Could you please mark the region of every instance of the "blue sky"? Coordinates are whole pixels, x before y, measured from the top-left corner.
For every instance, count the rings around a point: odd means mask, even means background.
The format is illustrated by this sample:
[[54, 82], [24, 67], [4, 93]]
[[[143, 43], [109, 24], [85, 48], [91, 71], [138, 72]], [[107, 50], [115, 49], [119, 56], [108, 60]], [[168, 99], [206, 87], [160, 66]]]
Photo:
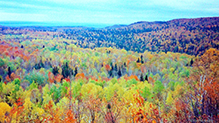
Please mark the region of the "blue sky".
[[139, 21], [165, 21], [178, 18], [187, 18], [208, 17], [219, 16], [219, 4], [218, 0], [0, 0], [0, 21], [22, 21], [45, 22], [54, 22], [87, 23], [91, 23], [114, 24], [128, 24]]

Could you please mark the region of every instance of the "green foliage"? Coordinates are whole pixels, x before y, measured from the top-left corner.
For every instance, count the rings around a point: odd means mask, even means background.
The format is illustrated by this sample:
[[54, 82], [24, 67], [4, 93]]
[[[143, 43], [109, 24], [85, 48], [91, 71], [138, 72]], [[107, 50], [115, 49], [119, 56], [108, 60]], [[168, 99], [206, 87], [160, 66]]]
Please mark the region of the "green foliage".
[[3, 82], [0, 82], [0, 95], [2, 93], [3, 89]]
[[16, 80], [15, 78], [13, 82], [15, 85], [19, 85], [20, 87], [20, 83], [21, 83], [19, 79], [17, 77]]
[[30, 84], [34, 81], [38, 84], [40, 85], [45, 84], [46, 84], [46, 82], [48, 79], [48, 77], [36, 71], [32, 71], [30, 74], [25, 76], [25, 79], [29, 81], [30, 83]]
[[175, 84], [176, 83], [172, 81], [170, 82], [169, 82], [167, 87], [171, 90], [174, 91]]
[[5, 64], [4, 60], [0, 57], [0, 67], [4, 66]]
[[111, 79], [111, 83], [114, 84], [118, 83], [117, 79], [116, 78], [112, 78], [114, 79]]
[[104, 81], [101, 81], [89, 80], [89, 83], [95, 83], [93, 84], [97, 85], [101, 87], [104, 87], [105, 83], [107, 82], [103, 80]]
[[70, 86], [70, 84], [68, 82], [64, 81], [61, 87], [61, 94], [63, 95], [67, 94], [67, 90]]
[[50, 96], [51, 94], [53, 98], [56, 102], [59, 98], [60, 100], [61, 94], [61, 87], [57, 87], [57, 85], [52, 85], [52, 87], [50, 89]]
[[138, 82], [134, 79], [130, 79], [132, 80], [128, 80], [127, 83], [126, 87], [131, 87], [129, 86], [136, 85]]
[[153, 91], [155, 94], [160, 93], [163, 91], [164, 87], [164, 86], [161, 81], [155, 81]]
[[16, 67], [16, 66], [13, 62], [9, 62], [8, 61], [7, 66], [11, 68], [11, 71], [14, 71]]
[[99, 56], [99, 53], [97, 52], [95, 52], [95, 56]]
[[149, 88], [145, 86], [141, 91], [142, 92], [141, 95], [144, 99], [150, 99], [151, 97], [151, 92]]
[[38, 88], [38, 84], [34, 81], [33, 81], [28, 88], [30, 90], [34, 90], [32, 89]]
[[185, 77], [189, 77], [190, 73], [188, 69], [186, 69], [179, 73], [180, 74], [180, 76]]
[[80, 94], [80, 91], [82, 87], [82, 83], [76, 82], [78, 83], [75, 83], [71, 86], [73, 87], [72, 91], [73, 89], [72, 93], [74, 98], [78, 98]]

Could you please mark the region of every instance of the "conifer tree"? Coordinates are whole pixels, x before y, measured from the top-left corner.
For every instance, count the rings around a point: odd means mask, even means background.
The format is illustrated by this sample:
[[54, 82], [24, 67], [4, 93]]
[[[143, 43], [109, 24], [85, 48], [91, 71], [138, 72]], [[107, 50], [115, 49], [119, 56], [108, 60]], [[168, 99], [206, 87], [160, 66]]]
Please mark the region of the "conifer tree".
[[141, 72], [140, 81], [142, 81], [143, 83], [144, 79], [143, 74]]

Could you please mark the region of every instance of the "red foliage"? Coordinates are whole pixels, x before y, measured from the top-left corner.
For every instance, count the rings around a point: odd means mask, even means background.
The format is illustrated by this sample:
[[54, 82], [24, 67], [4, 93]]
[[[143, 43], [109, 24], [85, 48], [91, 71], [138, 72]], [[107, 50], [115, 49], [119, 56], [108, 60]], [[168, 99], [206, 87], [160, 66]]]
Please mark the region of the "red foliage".
[[11, 82], [11, 79], [7, 74], [6, 78], [6, 82]]
[[110, 69], [110, 65], [106, 64], [108, 65], [105, 65], [106, 70], [109, 71]]
[[69, 78], [65, 78], [66, 82], [70, 82], [70, 78], [68, 77]]

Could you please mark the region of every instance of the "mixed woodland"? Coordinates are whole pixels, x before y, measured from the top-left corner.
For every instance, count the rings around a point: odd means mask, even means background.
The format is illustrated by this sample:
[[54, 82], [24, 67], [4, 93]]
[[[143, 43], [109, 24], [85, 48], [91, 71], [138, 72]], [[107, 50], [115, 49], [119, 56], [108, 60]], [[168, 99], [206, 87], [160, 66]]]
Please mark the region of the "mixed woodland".
[[165, 22], [139, 22], [128, 25], [119, 25], [103, 28], [75, 27], [10, 27], [0, 26], [0, 122], [44, 122], [87, 123], [87, 122], [96, 123], [104, 122], [109, 123], [141, 123], [198, 122], [219, 122], [219, 17], [213, 17], [211, 18], [183, 19], [178, 19]]

